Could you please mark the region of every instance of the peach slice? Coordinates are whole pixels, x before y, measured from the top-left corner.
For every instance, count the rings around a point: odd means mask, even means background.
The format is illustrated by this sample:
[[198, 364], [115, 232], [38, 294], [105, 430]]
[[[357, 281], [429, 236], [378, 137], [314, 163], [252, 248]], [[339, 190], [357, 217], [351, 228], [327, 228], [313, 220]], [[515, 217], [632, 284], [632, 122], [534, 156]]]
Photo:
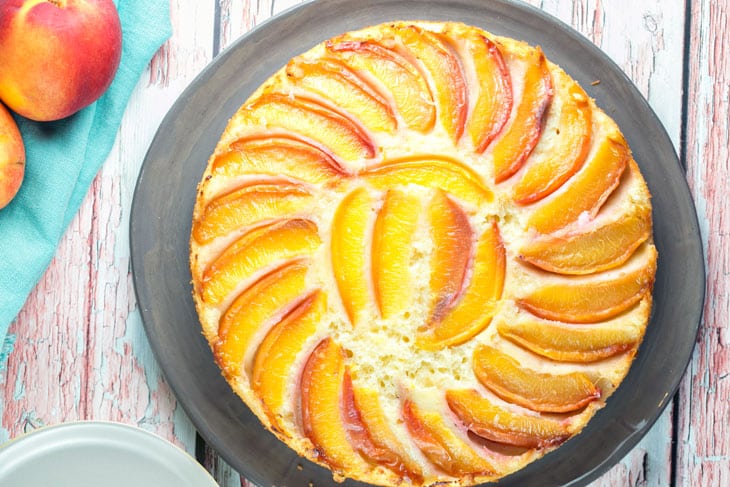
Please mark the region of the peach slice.
[[236, 229], [249, 226], [262, 221], [280, 218], [299, 211], [310, 206], [312, 199], [311, 193], [302, 185], [281, 180], [272, 182], [263, 182], [255, 184], [249, 184], [223, 195], [217, 197], [208, 203], [199, 218], [195, 220], [192, 231], [194, 238], [200, 243], [207, 243], [219, 236], [227, 234]]
[[526, 165], [525, 171], [512, 189], [513, 200], [520, 204], [532, 203], [541, 199], [552, 193], [574, 174], [578, 171], [583, 164], [589, 152], [592, 128], [592, 112], [589, 98], [583, 89], [576, 83], [571, 81], [565, 76], [560, 76], [560, 82], [570, 83], [564, 97], [557, 129], [555, 145], [548, 155], [532, 161]]
[[370, 281], [367, 272], [369, 266], [367, 260], [368, 231], [375, 202], [366, 188], [360, 187], [348, 194], [341, 202], [335, 213], [331, 229], [331, 256], [334, 275], [342, 302], [350, 322], [355, 326], [365, 315], [371, 300]]
[[540, 139], [544, 123], [544, 115], [552, 99], [553, 94], [552, 79], [543, 51], [538, 47], [529, 51], [525, 56], [524, 60], [526, 67], [522, 97], [515, 109], [514, 115], [505, 128], [501, 137], [494, 142], [493, 154], [495, 174], [495, 183], [501, 183], [516, 173], [523, 165]]
[[245, 107], [240, 115], [249, 126], [281, 129], [295, 133], [312, 140], [326, 147], [339, 158], [348, 161], [374, 158], [375, 154], [375, 146], [363, 129], [357, 123], [317, 101], [300, 96], [290, 96], [284, 93], [266, 93]]
[[280, 262], [308, 255], [317, 249], [321, 243], [317, 228], [313, 222], [303, 219], [287, 219], [256, 228], [248, 232], [225, 249], [203, 272], [200, 294], [204, 302], [213, 305], [220, 304], [231, 292], [258, 272]]
[[479, 475], [492, 475], [495, 471], [493, 466], [447, 426], [442, 415], [436, 412], [420, 410], [411, 399], [406, 399], [403, 403], [403, 419], [417, 446], [432, 463], [448, 474], [457, 477], [470, 474]]
[[629, 148], [620, 134], [613, 134], [604, 138], [593, 156], [585, 163], [583, 168], [575, 174], [563, 185], [564, 191], [555, 192], [550, 199], [543, 200], [534, 210], [529, 217], [527, 224], [528, 228], [535, 228], [538, 233], [550, 233], [562, 228], [575, 221], [584, 213], [593, 218], [600, 208], [619, 183], [621, 175], [629, 162], [630, 157]]
[[594, 220], [594, 224], [580, 225], [566, 233], [539, 235], [530, 239], [521, 247], [519, 258], [545, 270], [561, 274], [584, 275], [604, 271], [625, 263], [638, 247], [650, 237], [652, 224], [650, 206], [639, 206], [637, 212], [621, 213], [610, 219]]
[[370, 40], [361, 41], [328, 41], [325, 45], [329, 52], [343, 60], [343, 62], [357, 72], [364, 72], [375, 78], [392, 98], [396, 109], [408, 127], [421, 132], [427, 132], [433, 128], [436, 117], [433, 99], [426, 81], [414, 65], [392, 50]]
[[643, 328], [636, 323], [644, 320], [649, 313], [651, 297], [647, 296], [631, 310], [611, 320], [588, 325], [576, 325], [542, 319], [527, 312], [522, 311], [512, 318], [500, 320], [496, 325], [500, 335], [537, 354], [555, 361], [586, 363], [597, 361], [631, 350], [639, 343], [643, 335]]
[[340, 163], [330, 154], [308, 142], [292, 137], [277, 136], [262, 138], [252, 137], [239, 139], [231, 143], [228, 150], [216, 156], [212, 164], [212, 174], [220, 174], [227, 177], [250, 174], [259, 174], [273, 176], [287, 176], [316, 185], [326, 185], [332, 182], [336, 182], [344, 173]]
[[376, 188], [386, 190], [401, 185], [414, 184], [431, 188], [444, 190], [453, 197], [478, 207], [492, 200], [493, 194], [484, 184], [480, 176], [472, 170], [456, 160], [448, 157], [430, 156], [415, 156], [407, 158], [390, 160], [384, 163], [372, 166], [361, 172], [361, 176], [371, 185]]
[[602, 393], [585, 374], [579, 372], [557, 375], [537, 372], [523, 367], [513, 358], [490, 346], [482, 345], [475, 349], [473, 357], [473, 370], [479, 381], [488, 389], [505, 400], [535, 411], [553, 413], [565, 413], [579, 410], [600, 397]]
[[637, 303], [652, 288], [656, 267], [657, 253], [653, 245], [644, 244], [623, 266], [602, 273], [577, 277], [554, 277], [547, 279], [545, 283], [527, 295], [516, 300], [520, 306], [538, 316], [546, 319], [576, 323], [590, 323], [600, 321], [617, 315]]
[[281, 408], [289, 396], [287, 391], [291, 383], [296, 380], [296, 372], [292, 369], [299, 353], [316, 331], [322, 315], [326, 307], [326, 296], [322, 291], [316, 290], [304, 299], [270, 330], [259, 346], [254, 358], [251, 376], [251, 385], [253, 390], [262, 401], [266, 413], [275, 429], [280, 430], [278, 426]]
[[219, 339], [214, 348], [216, 359], [227, 377], [234, 378], [240, 374], [245, 355], [252, 339], [259, 329], [283, 311], [302, 294], [305, 288], [305, 277], [309, 264], [305, 258], [287, 263], [268, 274], [241, 293], [224, 313], [219, 323], [218, 334]]
[[354, 116], [365, 126], [374, 131], [384, 131], [392, 134], [395, 130], [397, 122], [392, 109], [387, 100], [339, 60], [322, 58], [312, 61], [296, 58], [287, 65], [286, 72], [290, 80], [294, 80], [296, 84], [333, 101], [338, 106]]
[[440, 121], [454, 141], [458, 141], [463, 133], [468, 108], [466, 79], [459, 60], [450, 48], [435, 34], [415, 26], [410, 26], [397, 30], [400, 38], [412, 57], [410, 60], [415, 64], [420, 61], [432, 82], [432, 92], [438, 107], [438, 113]]
[[503, 290], [506, 260], [504, 247], [496, 223], [492, 223], [479, 238], [477, 242], [471, 279], [461, 299], [440, 320], [430, 322], [425, 330], [419, 330], [415, 343], [421, 348], [428, 350], [438, 350], [447, 347], [461, 344], [474, 337], [488, 326], [495, 312]]
[[350, 372], [346, 368], [343, 384], [342, 397], [345, 426], [350, 438], [350, 442], [359, 453], [372, 464], [385, 466], [403, 478], [408, 478], [412, 480], [422, 480], [420, 466], [408, 456], [403, 447], [390, 428], [380, 405], [378, 392], [368, 389], [353, 388]]
[[430, 321], [439, 321], [461, 293], [465, 286], [465, 278], [470, 262], [473, 257], [474, 233], [467, 217], [463, 210], [441, 190], [437, 190], [430, 202], [428, 210], [433, 248], [433, 253], [431, 259], [430, 287], [432, 295], [430, 317]]
[[383, 205], [376, 218], [373, 231], [371, 255], [372, 279], [376, 302], [382, 317], [388, 318], [398, 314], [410, 305], [412, 289], [410, 283], [409, 257], [411, 253], [413, 238], [419, 216], [421, 204], [419, 199], [397, 190], [391, 190], [386, 193]]
[[362, 469], [366, 464], [350, 443], [343, 412], [342, 396], [345, 373], [345, 351], [329, 337], [321, 341], [311, 353], [302, 372], [300, 388], [301, 394], [301, 417], [303, 433], [313, 442], [318, 459], [337, 469]]
[[466, 55], [473, 60], [476, 80], [475, 86], [478, 91], [469, 118], [467, 128], [476, 152], [482, 153], [502, 130], [509, 118], [512, 108], [513, 98], [510, 74], [497, 44], [484, 36], [475, 33], [470, 35], [466, 40]]
[[479, 436], [495, 442], [528, 448], [542, 448], [559, 444], [566, 440], [570, 435], [565, 425], [561, 422], [537, 416], [518, 414], [496, 405], [479, 394], [476, 390], [450, 390], [446, 392], [446, 399], [450, 408], [469, 430]]

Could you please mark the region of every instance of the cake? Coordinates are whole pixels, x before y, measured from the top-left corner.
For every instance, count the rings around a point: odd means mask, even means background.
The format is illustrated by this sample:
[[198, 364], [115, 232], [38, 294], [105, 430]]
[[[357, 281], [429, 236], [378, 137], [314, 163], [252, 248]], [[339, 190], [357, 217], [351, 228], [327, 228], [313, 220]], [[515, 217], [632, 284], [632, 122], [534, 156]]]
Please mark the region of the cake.
[[501, 478], [550, 452], [581, 431], [625, 377], [642, 340], [650, 315], [657, 254], [653, 244], [650, 193], [619, 127], [569, 75], [547, 59], [540, 48], [456, 22], [394, 22], [345, 33], [296, 56], [258, 88], [229, 120], [198, 186], [192, 224], [190, 260], [194, 298], [202, 329], [225, 379], [266, 428], [303, 457], [331, 469], [335, 481], [350, 478], [377, 485], [472, 485]]

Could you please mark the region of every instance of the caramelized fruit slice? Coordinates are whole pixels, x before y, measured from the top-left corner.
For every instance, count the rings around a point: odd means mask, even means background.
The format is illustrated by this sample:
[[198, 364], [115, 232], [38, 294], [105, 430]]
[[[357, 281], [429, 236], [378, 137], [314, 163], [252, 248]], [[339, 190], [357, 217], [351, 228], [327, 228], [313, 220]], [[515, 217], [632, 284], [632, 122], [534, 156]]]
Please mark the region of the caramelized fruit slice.
[[278, 262], [308, 255], [318, 248], [321, 243], [316, 226], [312, 221], [301, 219], [288, 219], [255, 228], [244, 235], [224, 250], [222, 254], [207, 267], [203, 273], [200, 295], [205, 302], [212, 305], [220, 304], [235, 288], [252, 277], [256, 272], [265, 269]]
[[444, 192], [439, 190], [435, 192], [434, 196], [430, 202], [428, 211], [433, 247], [433, 253], [431, 259], [430, 287], [432, 295], [430, 317], [431, 321], [439, 321], [461, 293], [465, 285], [464, 281], [470, 261], [473, 257], [474, 237], [473, 231], [466, 215], [460, 207], [447, 196]]
[[651, 298], [646, 297], [630, 311], [608, 321], [587, 325], [573, 325], [560, 322], [545, 320], [524, 311], [520, 312], [517, 316], [500, 320], [496, 325], [500, 335], [537, 354], [555, 361], [587, 363], [604, 359], [632, 349], [638, 344], [642, 337], [644, 327], [640, 325], [648, 318]]
[[366, 249], [368, 241], [367, 236], [370, 223], [370, 217], [375, 203], [365, 188], [360, 187], [347, 195], [341, 202], [335, 214], [331, 230], [331, 251], [332, 267], [342, 303], [351, 323], [355, 325], [362, 319], [371, 301], [369, 279], [366, 270], [368, 266]]
[[290, 384], [295, 380], [296, 371], [292, 370], [298, 354], [316, 330], [326, 306], [326, 295], [320, 291], [316, 291], [306, 298], [270, 330], [258, 348], [254, 360], [252, 371], [251, 384], [254, 391], [261, 399], [265, 410], [274, 428], [278, 430], [279, 416], [283, 405], [288, 396], [287, 391]]
[[380, 405], [378, 392], [368, 389], [353, 388], [351, 377], [347, 369], [344, 378], [342, 396], [345, 423], [351, 443], [358, 452], [372, 464], [385, 466], [403, 478], [408, 478], [415, 481], [422, 480], [419, 465], [410, 458], [390, 428]]
[[493, 466], [447, 426], [442, 415], [435, 412], [420, 410], [411, 399], [406, 399], [403, 404], [403, 419], [417, 446], [432, 463], [448, 474], [457, 477], [470, 474], [492, 475], [495, 471]]
[[415, 26], [409, 26], [398, 30], [398, 34], [406, 47], [415, 58], [410, 60], [415, 64], [418, 60], [424, 66], [432, 82], [432, 92], [437, 103], [439, 119], [454, 141], [458, 141], [463, 132], [468, 107], [467, 100], [467, 88], [464, 74], [460, 62], [449, 47], [435, 34]]
[[227, 377], [237, 377], [240, 373], [244, 358], [252, 338], [262, 326], [274, 318], [301, 295], [305, 288], [305, 277], [309, 263], [305, 258], [288, 263], [265, 276], [240, 294], [222, 316], [219, 325], [218, 333], [219, 339], [214, 348], [216, 358]]
[[309, 357], [303, 370], [301, 380], [301, 410], [302, 426], [304, 433], [313, 443], [320, 460], [335, 468], [340, 468], [349, 470], [362, 468], [364, 461], [353, 448], [349, 440], [341, 400], [345, 370], [344, 357], [344, 350], [330, 338], [326, 338], [318, 344]]
[[397, 122], [392, 110], [386, 99], [366, 83], [339, 60], [322, 58], [310, 62], [296, 57], [288, 65], [286, 71], [289, 78], [310, 91], [329, 99], [356, 118], [366, 127], [372, 130], [394, 133]]
[[544, 123], [544, 115], [551, 101], [553, 93], [552, 80], [545, 56], [539, 47], [529, 51], [524, 60], [526, 67], [522, 97], [518, 104], [514, 115], [500, 138], [495, 141], [493, 153], [495, 174], [495, 182], [499, 183], [505, 181], [519, 170], [530, 155], [540, 138]]
[[391, 190], [386, 193], [383, 205], [375, 221], [372, 240], [372, 279], [376, 302], [382, 317], [388, 318], [401, 312], [410, 305], [412, 289], [410, 283], [410, 256], [421, 204], [419, 199], [397, 190]]
[[436, 189], [442, 189], [454, 197], [478, 207], [492, 200], [492, 193], [483, 183], [479, 175], [461, 163], [451, 158], [434, 157], [417, 157], [392, 160], [369, 168], [362, 172], [361, 176], [374, 187], [386, 190], [401, 185], [414, 184]]
[[628, 147], [619, 133], [604, 137], [594, 155], [585, 163], [584, 167], [563, 185], [564, 191], [553, 193], [552, 198], [544, 200], [537, 206], [529, 217], [528, 228], [535, 228], [538, 233], [551, 233], [577, 220], [584, 212], [591, 217], [595, 216], [601, 206], [617, 186], [630, 157]]
[[583, 164], [589, 152], [592, 128], [592, 112], [588, 96], [580, 86], [565, 76], [561, 76], [560, 81], [568, 84], [567, 92], [564, 96], [554, 144], [548, 155], [538, 158], [534, 158], [526, 165], [525, 170], [512, 190], [514, 200], [520, 204], [528, 204], [539, 200], [552, 193], [574, 174], [578, 171]]
[[538, 412], [563, 413], [575, 411], [584, 407], [601, 396], [601, 392], [585, 374], [579, 372], [557, 375], [537, 372], [523, 367], [513, 358], [496, 349], [483, 344], [475, 349], [473, 357], [473, 370], [479, 381], [488, 389], [505, 400]]
[[636, 212], [620, 213], [610, 219], [595, 220], [589, 224], [578, 226], [567, 233], [540, 235], [529, 240], [520, 250], [520, 259], [548, 271], [563, 274], [582, 275], [604, 271], [623, 264], [651, 234], [651, 209], [646, 206], [638, 206]]
[[482, 396], [475, 390], [450, 390], [446, 392], [446, 399], [451, 409], [470, 431], [482, 437], [495, 442], [530, 448], [542, 448], [559, 444], [566, 440], [570, 435], [563, 423], [537, 416], [530, 416], [522, 414], [517, 414], [494, 404]]
[[317, 185], [325, 185], [336, 182], [343, 174], [341, 166], [335, 159], [333, 155], [309, 143], [292, 137], [274, 136], [263, 138], [242, 138], [230, 144], [229, 150], [215, 157], [212, 166], [213, 173], [229, 177], [250, 174], [261, 174], [273, 176], [289, 176], [299, 180]]
[[268, 129], [278, 128], [295, 133], [318, 142], [329, 149], [339, 158], [349, 161], [371, 158], [375, 156], [374, 144], [360, 126], [350, 119], [311, 99], [279, 93], [270, 93], [262, 95], [245, 108], [242, 114], [248, 125], [262, 126]]
[[651, 288], [655, 276], [657, 253], [652, 245], [645, 244], [621, 267], [598, 274], [578, 277], [552, 277], [544, 284], [526, 296], [519, 299], [518, 304], [534, 314], [543, 318], [574, 323], [592, 323], [612, 317], [628, 309], [640, 300]]
[[473, 61], [475, 73], [477, 94], [471, 111], [467, 128], [476, 152], [482, 153], [492, 141], [501, 131], [509, 118], [512, 109], [513, 99], [511, 80], [510, 75], [501, 53], [498, 45], [489, 39], [477, 33], [472, 33], [466, 40], [466, 55]]
[[421, 348], [433, 350], [460, 344], [474, 337], [488, 326], [495, 312], [502, 293], [505, 273], [505, 252], [496, 223], [494, 223], [478, 238], [471, 279], [462, 297], [445, 315], [442, 320], [431, 323], [428, 329], [418, 334], [416, 343]]
[[192, 231], [194, 238], [200, 243], [206, 243], [221, 235], [225, 235], [237, 229], [249, 226], [262, 221], [282, 217], [302, 210], [310, 205], [312, 201], [311, 193], [302, 185], [282, 180], [273, 182], [264, 182], [256, 184], [250, 184], [216, 198], [208, 203], [199, 218], [195, 220]]
[[349, 66], [357, 72], [366, 72], [379, 81], [387, 93], [391, 96], [398, 112], [408, 127], [417, 131], [426, 132], [433, 128], [436, 116], [433, 101], [428, 85], [415, 66], [393, 51], [371, 40], [357, 41], [327, 42], [326, 47], [333, 55], [338, 56]]

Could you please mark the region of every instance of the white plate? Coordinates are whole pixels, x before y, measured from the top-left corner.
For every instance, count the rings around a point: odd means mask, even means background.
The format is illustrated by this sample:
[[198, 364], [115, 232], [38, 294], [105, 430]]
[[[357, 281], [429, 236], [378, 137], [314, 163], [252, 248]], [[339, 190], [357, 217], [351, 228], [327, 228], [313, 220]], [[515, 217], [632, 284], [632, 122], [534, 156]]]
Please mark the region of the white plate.
[[96, 487], [102, 485], [106, 487], [217, 487], [216, 483], [203, 467], [185, 452], [166, 440], [144, 430], [123, 424], [106, 422], [74, 422], [43, 428], [18, 438], [0, 447], [0, 487]]

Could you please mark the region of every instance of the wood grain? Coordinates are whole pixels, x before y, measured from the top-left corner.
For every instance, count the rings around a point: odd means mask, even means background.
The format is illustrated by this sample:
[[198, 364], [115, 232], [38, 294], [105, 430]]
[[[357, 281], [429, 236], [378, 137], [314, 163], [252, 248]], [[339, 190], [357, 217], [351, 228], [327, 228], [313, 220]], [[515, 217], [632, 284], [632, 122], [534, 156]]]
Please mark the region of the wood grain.
[[686, 152], [688, 179], [696, 202], [705, 249], [707, 277], [706, 297], [703, 321], [693, 359], [681, 387], [677, 441], [677, 485], [730, 485], [730, 351], [728, 324], [730, 320], [730, 204], [728, 200], [730, 185], [730, 128], [728, 123], [730, 106], [730, 7], [726, 1], [691, 2], [691, 26], [690, 30]]

